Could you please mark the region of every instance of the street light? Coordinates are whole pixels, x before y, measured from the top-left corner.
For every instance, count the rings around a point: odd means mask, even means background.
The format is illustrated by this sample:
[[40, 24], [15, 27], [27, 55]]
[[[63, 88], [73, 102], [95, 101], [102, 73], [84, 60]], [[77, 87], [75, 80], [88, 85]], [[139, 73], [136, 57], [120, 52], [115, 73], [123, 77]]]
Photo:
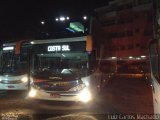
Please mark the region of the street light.
[[59, 17], [60, 21], [65, 21], [67, 19], [64, 17], [60, 17], [60, 19]]
[[46, 23], [43, 21], [41, 21], [41, 24], [44, 25]]
[[87, 16], [83, 16], [83, 19], [86, 20], [87, 20]]
[[54, 20], [59, 21], [59, 19], [57, 18]]
[[63, 22], [67, 20], [67, 21], [71, 18], [68, 16], [59, 16], [61, 17], [56, 17], [55, 20], [56, 21], [58, 22], [59, 21]]
[[34, 44], [34, 41], [29, 42], [32, 44]]
[[68, 20], [71, 18], [67, 17], [65, 18]]

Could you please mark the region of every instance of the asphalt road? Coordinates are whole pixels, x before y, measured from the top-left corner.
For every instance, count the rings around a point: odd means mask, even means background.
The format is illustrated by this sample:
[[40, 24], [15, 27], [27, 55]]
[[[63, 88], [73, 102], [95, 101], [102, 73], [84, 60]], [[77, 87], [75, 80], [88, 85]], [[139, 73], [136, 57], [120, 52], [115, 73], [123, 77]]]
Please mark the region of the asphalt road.
[[24, 92], [12, 91], [0, 91], [0, 119], [5, 120], [47, 120], [45, 119], [51, 120], [51, 118], [54, 120], [105, 120], [116, 119], [117, 116], [111, 116], [113, 115], [122, 114], [120, 113], [126, 114], [137, 113], [137, 114], [141, 113], [145, 114], [145, 111], [148, 115], [148, 113], [152, 114], [153, 109], [152, 100], [151, 89], [148, 83], [148, 82], [143, 79], [139, 78], [128, 78], [120, 76], [116, 76], [109, 80], [103, 91], [101, 95], [97, 96], [97, 99], [92, 102], [88, 104], [84, 104], [69, 102], [42, 101], [33, 100], [29, 99], [26, 98], [27, 94], [27, 92], [23, 91]]
[[66, 115], [72, 115], [70, 116], [77, 115], [84, 115], [88, 117], [89, 116], [106, 115], [110, 113], [114, 113], [115, 110], [102, 98], [105, 96], [100, 95], [95, 101], [88, 104], [77, 103], [71, 102], [67, 102], [47, 101], [33, 100], [26, 98], [26, 96], [27, 92], [7, 91], [1, 91], [0, 94], [0, 109], [1, 119], [6, 120], [10, 119], [11, 118], [20, 119], [35, 120], [41, 120], [54, 117], [58, 117]]

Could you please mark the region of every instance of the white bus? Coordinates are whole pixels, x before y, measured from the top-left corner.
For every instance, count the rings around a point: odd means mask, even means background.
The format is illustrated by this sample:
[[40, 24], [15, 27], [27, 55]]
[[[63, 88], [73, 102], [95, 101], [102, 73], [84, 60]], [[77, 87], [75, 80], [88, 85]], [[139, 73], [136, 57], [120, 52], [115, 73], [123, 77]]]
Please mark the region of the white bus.
[[153, 96], [154, 113], [155, 114], [160, 114], [160, 31], [159, 33], [160, 29], [160, 1], [158, 0], [154, 0], [152, 1], [153, 5], [153, 16], [152, 16], [154, 20], [153, 28], [154, 32], [153, 39], [150, 43], [150, 55], [151, 71], [151, 79], [152, 85], [151, 83]]
[[27, 67], [27, 59], [23, 60], [25, 59], [22, 60], [21, 56], [25, 56], [24, 55], [20, 53], [21, 46], [21, 42], [15, 42], [13, 43], [7, 43], [3, 44], [1, 52], [1, 56], [0, 77], [0, 90], [24, 90], [28, 89], [28, 84]]
[[156, 114], [160, 114], [160, 40], [155, 40], [151, 42], [150, 47], [150, 57], [151, 67], [151, 71], [152, 87], [153, 99], [154, 109], [154, 113]]
[[84, 36], [82, 37], [77, 37], [57, 39], [53, 39], [37, 40], [31, 41], [32, 47], [30, 53], [30, 72], [31, 70], [30, 76], [31, 86], [29, 94], [29, 98], [45, 100], [67, 101], [71, 101], [82, 102], [86, 103], [93, 99], [96, 94], [100, 91], [101, 87], [102, 77], [102, 73], [96, 70], [96, 59], [95, 52], [92, 47], [92, 41], [90, 36]]

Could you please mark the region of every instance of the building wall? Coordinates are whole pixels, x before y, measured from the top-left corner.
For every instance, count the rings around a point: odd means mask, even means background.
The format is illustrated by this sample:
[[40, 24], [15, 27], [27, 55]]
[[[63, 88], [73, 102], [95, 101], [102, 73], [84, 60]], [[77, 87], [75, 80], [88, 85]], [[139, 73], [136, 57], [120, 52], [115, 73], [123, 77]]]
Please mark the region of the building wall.
[[[101, 23], [102, 31], [104, 32], [103, 37], [104, 38], [100, 40], [105, 44], [107, 44], [105, 48], [107, 50], [106, 51], [103, 56], [110, 57], [114, 56], [121, 57], [130, 57], [128, 56], [138, 57], [142, 55], [144, 55], [148, 56], [149, 54], [148, 48], [149, 42], [153, 37], [153, 24], [152, 9], [152, 5], [151, 0], [126, 0], [129, 2], [119, 2], [124, 0], [116, 0], [111, 2], [108, 6], [95, 10], [97, 13], [98, 18]], [[111, 44], [109, 46], [108, 42], [109, 43]]]

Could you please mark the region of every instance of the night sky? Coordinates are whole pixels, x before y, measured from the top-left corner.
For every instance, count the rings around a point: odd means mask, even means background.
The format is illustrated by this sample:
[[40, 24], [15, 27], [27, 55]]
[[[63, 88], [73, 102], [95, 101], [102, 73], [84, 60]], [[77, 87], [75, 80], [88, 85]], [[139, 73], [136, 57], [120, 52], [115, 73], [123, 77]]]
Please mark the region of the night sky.
[[67, 15], [71, 17], [75, 16], [84, 15], [90, 15], [94, 9], [95, 8], [107, 5], [108, 1], [108, 0], [57, 0], [8, 0], [1, 0], [0, 3], [0, 40], [2, 44], [2, 41], [23, 39], [30, 38], [31, 38], [36, 34], [38, 33], [41, 26], [40, 25], [41, 20], [43, 20], [54, 27], [55, 19], [55, 17], [62, 15]]

